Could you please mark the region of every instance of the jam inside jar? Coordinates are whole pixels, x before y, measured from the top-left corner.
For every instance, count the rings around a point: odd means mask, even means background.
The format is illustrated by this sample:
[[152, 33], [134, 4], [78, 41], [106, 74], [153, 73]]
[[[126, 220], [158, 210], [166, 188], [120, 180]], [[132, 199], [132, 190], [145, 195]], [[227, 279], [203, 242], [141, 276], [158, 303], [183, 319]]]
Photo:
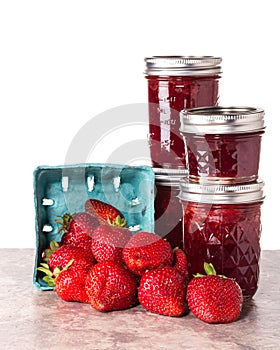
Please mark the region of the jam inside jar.
[[147, 67], [146, 72], [146, 77], [148, 81], [149, 123], [149, 143], [152, 162], [154, 167], [173, 168], [185, 168], [185, 154], [184, 143], [180, 134], [180, 111], [186, 108], [190, 108], [202, 106], [214, 106], [218, 104], [218, 97], [221, 58], [208, 56], [195, 57], [175, 56], [168, 56], [164, 57], [154, 56], [145, 59]]
[[255, 181], [258, 177], [261, 143], [261, 136], [263, 132], [245, 134], [213, 135], [208, 134], [204, 135], [186, 135], [186, 144], [188, 161], [188, 165], [190, 173], [190, 179], [197, 181], [202, 178], [206, 177], [220, 181], [225, 181], [246, 182]]
[[184, 220], [183, 225], [183, 245], [187, 256], [188, 262], [189, 275], [192, 276], [197, 273], [204, 273], [204, 262], [212, 263], [218, 274], [233, 278], [241, 287], [244, 297], [252, 297], [256, 292], [258, 287], [259, 271], [261, 224], [261, 204], [263, 203], [262, 182], [258, 182], [251, 185], [245, 185], [242, 189], [236, 185], [225, 185], [220, 188], [215, 190], [206, 185], [199, 185], [199, 190], [194, 194], [196, 190], [195, 185], [190, 185], [187, 192], [179, 192], [182, 199]]
[[264, 133], [264, 122], [263, 118], [264, 114], [263, 110], [250, 107], [207, 107], [203, 108], [196, 108], [185, 111], [181, 111], [181, 127], [180, 129], [184, 139], [190, 180], [194, 181], [207, 180], [208, 182], [241, 183], [249, 182], [257, 180], [259, 167], [262, 134]]
[[173, 249], [177, 247], [183, 249], [183, 234], [182, 211], [181, 203], [178, 197], [180, 191], [180, 187], [179, 183], [180, 179], [186, 175], [186, 170], [177, 171], [173, 169], [164, 170], [159, 168], [160, 169], [154, 169], [155, 175], [155, 199], [154, 203], [155, 211], [155, 233], [169, 241]]

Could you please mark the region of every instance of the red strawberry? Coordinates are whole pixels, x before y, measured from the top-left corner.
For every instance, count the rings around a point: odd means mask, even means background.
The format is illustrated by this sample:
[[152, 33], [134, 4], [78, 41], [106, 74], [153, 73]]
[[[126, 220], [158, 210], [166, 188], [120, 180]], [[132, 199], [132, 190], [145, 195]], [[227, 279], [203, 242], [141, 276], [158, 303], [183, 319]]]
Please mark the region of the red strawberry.
[[173, 265], [176, 270], [184, 277], [187, 282], [189, 277], [188, 275], [187, 262], [187, 258], [185, 253], [182, 249], [178, 248], [176, 248], [173, 250], [174, 256], [174, 260]]
[[186, 311], [186, 298], [187, 284], [185, 279], [174, 267], [166, 266], [159, 268], [147, 272], [142, 276], [138, 292], [138, 299], [142, 306], [148, 311], [162, 315], [173, 316], [182, 316]]
[[122, 262], [122, 253], [123, 249], [131, 237], [132, 236], [131, 232], [127, 229], [109, 225], [100, 225], [94, 232], [92, 238], [92, 251], [93, 255], [97, 262], [108, 261]]
[[161, 266], [165, 266], [172, 265], [173, 257], [172, 247], [169, 242], [163, 239], [158, 235], [153, 233], [145, 232], [138, 232], [131, 238], [123, 250], [123, 259], [129, 269], [134, 273], [139, 276], [143, 275], [147, 270], [154, 269]]
[[82, 248], [73, 246], [71, 245], [62, 245], [53, 252], [50, 256], [48, 260], [48, 265], [51, 271], [53, 271], [56, 267], [60, 267], [61, 269], [65, 268], [68, 262], [72, 259], [79, 259], [84, 258], [88, 260], [90, 261], [88, 262], [94, 263], [94, 259], [91, 250], [86, 250]]
[[126, 226], [126, 222], [121, 213], [118, 209], [111, 205], [99, 200], [95, 199], [88, 199], [85, 203], [85, 208], [86, 212], [90, 213], [90, 214], [99, 218], [101, 224], [107, 223], [118, 226], [124, 227]]
[[93, 216], [88, 213], [84, 212], [80, 212], [80, 213], [72, 215], [68, 214], [64, 214], [61, 221], [57, 220], [56, 222], [62, 224], [58, 232], [64, 230], [64, 234], [61, 241], [61, 244], [69, 244], [89, 250], [91, 249], [91, 237], [94, 231], [99, 225], [99, 221]]
[[232, 279], [216, 275], [216, 272], [212, 264], [205, 263], [204, 266], [207, 275], [196, 275], [194, 279], [192, 279], [188, 286], [187, 295], [187, 300], [189, 307], [193, 314], [201, 320], [210, 323], [227, 323], [235, 321], [239, 316], [241, 312], [243, 299], [240, 286]]
[[137, 298], [137, 284], [136, 280], [129, 270], [127, 270], [122, 264], [106, 261], [108, 262], [98, 262], [89, 272], [86, 281], [86, 290], [91, 306], [95, 309], [101, 311], [108, 311], [125, 309], [135, 305]]
[[58, 276], [55, 281], [55, 290], [58, 296], [62, 299], [66, 301], [76, 301], [81, 302], [88, 303], [89, 301], [85, 288], [85, 284], [88, 271], [90, 270], [93, 265], [86, 259], [82, 259], [78, 260], [75, 260], [69, 268], [61, 272]]
[[55, 286], [55, 290], [58, 296], [65, 301], [69, 301], [88, 302], [88, 297], [85, 290], [85, 283], [88, 271], [90, 270], [93, 265], [88, 259], [83, 258], [79, 259], [71, 259], [67, 264], [62, 270], [58, 266], [52, 272], [47, 264], [41, 262], [41, 266], [37, 269], [47, 274], [43, 278], [44, 281], [48, 283], [49, 286]]

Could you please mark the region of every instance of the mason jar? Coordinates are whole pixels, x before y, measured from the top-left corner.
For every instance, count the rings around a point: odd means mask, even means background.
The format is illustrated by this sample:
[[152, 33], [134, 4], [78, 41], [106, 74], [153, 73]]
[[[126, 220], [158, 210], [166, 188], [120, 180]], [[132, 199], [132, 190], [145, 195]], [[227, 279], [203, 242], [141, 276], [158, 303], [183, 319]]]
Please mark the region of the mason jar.
[[184, 144], [179, 131], [180, 125], [180, 118], [179, 113], [182, 109], [204, 106], [214, 106], [218, 104], [219, 92], [219, 80], [221, 76], [221, 58], [210, 56], [153, 56], [145, 58], [146, 68], [145, 72], [148, 83], [149, 123], [149, 143], [152, 162], [154, 167], [171, 168], [185, 168], [185, 157]]
[[162, 237], [168, 240], [174, 250], [175, 247], [183, 248], [183, 237], [182, 214], [181, 204], [178, 197], [180, 190], [180, 180], [186, 176], [186, 170], [154, 168], [155, 178], [155, 198], [154, 202], [155, 214], [155, 232]]
[[191, 181], [201, 181], [227, 183], [240, 183], [249, 182], [257, 180], [259, 167], [262, 134], [264, 133], [264, 110], [259, 108], [249, 107], [217, 107], [205, 107], [186, 110], [181, 111], [180, 115], [181, 121], [180, 131], [184, 139], [187, 161], [186, 161], [189, 172], [189, 177]]
[[221, 185], [192, 183], [184, 179], [180, 184], [180, 198], [183, 209], [183, 245], [187, 256], [189, 277], [199, 273], [204, 273], [203, 262], [212, 263], [218, 274], [235, 279], [240, 286], [245, 297], [252, 297], [258, 289], [259, 271], [261, 224], [261, 206], [264, 199], [263, 188], [264, 184], [262, 180], [248, 184]]

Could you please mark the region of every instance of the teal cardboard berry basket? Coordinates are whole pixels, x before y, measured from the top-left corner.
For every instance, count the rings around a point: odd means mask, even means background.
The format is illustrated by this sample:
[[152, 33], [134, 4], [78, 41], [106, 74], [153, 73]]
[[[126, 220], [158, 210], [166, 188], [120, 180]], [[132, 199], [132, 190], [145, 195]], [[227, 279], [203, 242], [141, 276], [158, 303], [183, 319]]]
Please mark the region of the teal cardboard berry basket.
[[76, 165], [52, 166], [40, 166], [35, 169], [34, 174], [34, 190], [36, 245], [36, 249], [33, 279], [33, 283], [39, 290], [49, 290], [54, 288], [48, 286], [42, 279], [43, 275], [37, 268], [42, 260], [42, 253], [49, 245], [52, 240], [61, 241], [62, 234], [58, 232], [59, 225], [54, 221], [67, 212], [71, 214], [85, 211], [84, 205], [87, 199], [97, 199], [103, 201], [112, 205], [119, 209], [125, 218], [129, 229], [134, 233], [141, 231], [154, 232], [154, 173], [151, 167], [145, 166], [133, 166], [110, 164], [74, 164]]

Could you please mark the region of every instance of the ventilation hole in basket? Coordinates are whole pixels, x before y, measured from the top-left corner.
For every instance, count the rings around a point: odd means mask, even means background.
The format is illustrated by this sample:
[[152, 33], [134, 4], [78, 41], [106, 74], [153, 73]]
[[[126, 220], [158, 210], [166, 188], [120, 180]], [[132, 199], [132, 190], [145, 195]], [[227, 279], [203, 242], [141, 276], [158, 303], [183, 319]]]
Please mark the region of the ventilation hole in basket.
[[138, 197], [137, 197], [131, 200], [131, 206], [136, 206], [140, 204], [140, 201]]
[[62, 179], [62, 186], [63, 192], [67, 192], [69, 183], [69, 179], [68, 176], [63, 176]]
[[43, 227], [42, 231], [45, 232], [47, 232], [48, 233], [53, 231], [53, 227], [49, 224], [45, 224]]
[[95, 184], [94, 180], [94, 176], [89, 176], [88, 175], [87, 180], [88, 191], [91, 192], [94, 190], [94, 184]]
[[117, 192], [119, 191], [120, 183], [120, 179], [121, 181], [120, 176], [117, 176], [119, 177], [115, 177], [113, 180], [113, 183], [115, 191]]
[[135, 232], [140, 230], [140, 225], [135, 225], [133, 226], [129, 226], [129, 230], [132, 232]]
[[54, 204], [54, 200], [52, 199], [47, 198], [43, 198], [42, 201], [42, 205], [47, 206], [52, 206]]

